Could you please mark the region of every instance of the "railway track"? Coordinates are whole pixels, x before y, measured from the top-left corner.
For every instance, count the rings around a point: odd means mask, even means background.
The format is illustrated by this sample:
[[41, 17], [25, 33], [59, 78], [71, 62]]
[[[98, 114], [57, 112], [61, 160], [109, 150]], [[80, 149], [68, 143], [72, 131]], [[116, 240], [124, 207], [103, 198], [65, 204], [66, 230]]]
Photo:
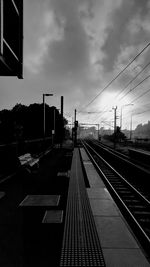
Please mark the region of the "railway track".
[[128, 158], [121, 155], [123, 154], [119, 153], [116, 153], [113, 149], [109, 149], [105, 147], [99, 143], [96, 142], [91, 140], [87, 140], [87, 143], [91, 145], [97, 152], [100, 155], [109, 163], [111, 164], [111, 166], [118, 170], [123, 177], [134, 186], [137, 190], [141, 192], [141, 194], [145, 195], [148, 200], [150, 201], [149, 183], [150, 171], [138, 165], [133, 162]]
[[98, 141], [93, 139], [92, 142], [93, 143], [101, 148], [105, 149], [104, 150], [108, 151], [117, 157], [121, 159], [122, 158], [127, 161], [130, 165], [136, 165], [137, 168], [141, 169], [146, 172], [150, 175], [150, 169], [149, 165], [145, 164], [144, 163], [130, 157], [128, 153], [126, 154], [125, 154], [122, 152], [115, 150], [109, 146]]
[[138, 190], [128, 181], [117, 171], [101, 156], [99, 154], [89, 143], [84, 141], [83, 145], [89, 155], [101, 176], [103, 177], [104, 181], [121, 210], [127, 221], [130, 225], [133, 231], [143, 248], [149, 258], [150, 258], [150, 202], [146, 195], [143, 194]]

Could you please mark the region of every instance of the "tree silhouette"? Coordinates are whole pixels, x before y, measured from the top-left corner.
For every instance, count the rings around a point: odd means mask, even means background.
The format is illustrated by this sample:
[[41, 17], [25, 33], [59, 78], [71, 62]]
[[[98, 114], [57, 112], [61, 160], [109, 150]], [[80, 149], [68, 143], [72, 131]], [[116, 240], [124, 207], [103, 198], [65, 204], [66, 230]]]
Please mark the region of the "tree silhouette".
[[124, 133], [122, 131], [121, 133], [121, 128], [118, 126], [117, 125], [115, 133], [112, 134], [112, 139], [118, 142], [123, 141], [121, 140], [126, 140], [126, 137]]
[[[7, 143], [20, 140], [30, 139], [43, 138], [43, 104], [34, 103], [28, 106], [23, 105], [18, 103], [10, 110], [4, 110], [0, 111], [0, 143]], [[57, 108], [53, 106], [51, 108], [45, 103], [45, 137], [52, 137], [52, 131], [54, 128], [54, 109], [55, 111], [55, 139], [59, 141], [64, 133], [64, 128], [67, 123], [66, 119], [61, 117]]]

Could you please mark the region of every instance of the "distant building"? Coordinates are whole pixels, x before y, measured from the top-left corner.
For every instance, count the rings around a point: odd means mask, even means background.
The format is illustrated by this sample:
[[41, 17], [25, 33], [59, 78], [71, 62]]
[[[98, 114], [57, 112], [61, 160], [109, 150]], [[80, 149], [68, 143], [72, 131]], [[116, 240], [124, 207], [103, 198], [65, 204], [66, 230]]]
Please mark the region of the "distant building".
[[98, 132], [95, 127], [80, 126], [78, 128], [78, 133], [77, 131], [78, 137], [79, 138], [92, 138], [97, 139], [98, 137]]

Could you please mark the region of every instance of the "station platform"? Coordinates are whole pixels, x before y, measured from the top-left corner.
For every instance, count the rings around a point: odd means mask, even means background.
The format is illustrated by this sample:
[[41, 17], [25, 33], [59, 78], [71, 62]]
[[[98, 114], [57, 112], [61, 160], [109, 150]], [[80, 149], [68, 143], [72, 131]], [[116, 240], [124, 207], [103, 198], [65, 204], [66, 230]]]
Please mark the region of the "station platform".
[[[86, 189], [95, 224], [103, 256], [106, 267], [135, 267], [139, 266], [146, 267], [150, 266], [150, 264], [144, 254], [133, 233], [124, 218], [116, 204], [113, 200], [101, 178], [98, 174], [93, 164], [87, 154], [84, 148], [79, 148], [83, 164], [90, 187]], [[83, 173], [81, 174], [80, 166], [78, 165], [77, 161], [80, 161], [80, 157], [76, 157], [76, 163], [72, 163], [75, 165], [73, 167], [76, 174], [74, 172], [74, 176], [83, 176]], [[74, 148], [74, 154], [77, 153], [78, 148]], [[70, 265], [73, 266], [78, 266], [76, 265]], [[90, 266], [95, 266], [93, 265], [87, 265]]]
[[79, 149], [75, 148], [73, 154], [71, 169], [70, 173], [70, 177], [67, 201], [65, 221], [63, 236], [63, 241], [61, 251], [61, 255], [60, 266], [94, 266], [105, 267], [102, 251], [99, 240], [90, 204], [86, 190], [80, 157]]

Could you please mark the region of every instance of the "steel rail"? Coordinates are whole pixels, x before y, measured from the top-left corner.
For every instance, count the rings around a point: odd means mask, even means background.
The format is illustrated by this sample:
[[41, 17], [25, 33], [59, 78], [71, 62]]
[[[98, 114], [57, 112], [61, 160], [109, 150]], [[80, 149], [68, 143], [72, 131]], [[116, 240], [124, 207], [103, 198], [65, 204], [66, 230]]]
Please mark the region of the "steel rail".
[[131, 162], [131, 160], [128, 156], [124, 155], [121, 153], [117, 151], [115, 151], [111, 148], [110, 148], [107, 146], [103, 144], [99, 144], [95, 139], [94, 141], [92, 140], [93, 143], [99, 147], [104, 149], [105, 151], [109, 151], [109, 153], [110, 153], [121, 160], [125, 161], [127, 163], [131, 166], [135, 167], [140, 170], [145, 172], [146, 174], [150, 174], [150, 171], [141, 166], [137, 165], [137, 163], [135, 163]]
[[[134, 225], [138, 231], [138, 235], [142, 236], [142, 240], [144, 237], [144, 241], [147, 246], [145, 249], [147, 251], [148, 246], [150, 249], [150, 226], [147, 231], [144, 228], [140, 222], [140, 218], [138, 221], [138, 214], [136, 217], [134, 206], [133, 206], [129, 208], [129, 205], [127, 207], [127, 200], [125, 204], [125, 202], [123, 199], [123, 192], [121, 193], [122, 189], [119, 193], [119, 189], [113, 184], [111, 180], [109, 180], [108, 173], [110, 174], [109, 171], [114, 175], [111, 178], [118, 180], [115, 182], [119, 183], [121, 182], [128, 187], [124, 188], [124, 193], [127, 188], [126, 194], [133, 197], [135, 202], [136, 201], [140, 203], [137, 209], [137, 211], [140, 206], [147, 209], [148, 209], [148, 216], [146, 220], [150, 221], [150, 202], [136, 189], [123, 177], [108, 163], [88, 144], [84, 141], [82, 143], [94, 164], [98, 170], [98, 171], [102, 176], [104, 180], [117, 200], [121, 205], [121, 206], [126, 213], [127, 214]], [[99, 165], [96, 161], [91, 154], [92, 153], [93, 154], [94, 153], [103, 166], [99, 166]], [[129, 204], [133, 203], [131, 202], [129, 197]], [[106, 168], [104, 171], [104, 167]], [[142, 201], [142, 203], [139, 202]], [[143, 218], [145, 218], [144, 215]]]
[[[142, 199], [148, 203], [146, 204], [149, 204], [150, 206], [150, 201], [143, 196], [135, 187], [131, 184], [118, 172], [105, 160], [95, 151], [94, 150], [92, 147], [89, 148], [93, 149], [93, 151], [96, 155], [97, 154], [98, 157], [101, 158], [101, 159], [111, 170], [117, 174], [117, 176], [119, 176], [125, 183], [129, 185], [129, 187], [130, 187], [138, 194], [139, 194]], [[90, 145], [86, 143], [88, 146]]]

